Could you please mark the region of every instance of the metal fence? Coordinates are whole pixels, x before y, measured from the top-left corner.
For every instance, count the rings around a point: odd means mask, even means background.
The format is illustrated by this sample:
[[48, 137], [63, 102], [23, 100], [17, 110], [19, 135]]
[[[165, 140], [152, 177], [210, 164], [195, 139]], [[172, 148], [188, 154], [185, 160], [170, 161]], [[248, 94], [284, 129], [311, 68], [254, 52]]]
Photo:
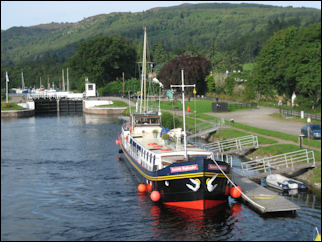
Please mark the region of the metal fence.
[[271, 172], [271, 169], [280, 170], [283, 168], [293, 168], [300, 164], [310, 164], [315, 167], [315, 159], [313, 151], [309, 151], [306, 149], [300, 150], [283, 154], [249, 161], [241, 163], [241, 167], [244, 175], [252, 175], [256, 172]]
[[[301, 111], [292, 110], [284, 109], [283, 110], [281, 107], [280, 112], [283, 116], [291, 116], [302, 117], [301, 112]], [[314, 119], [316, 120], [320, 120], [321, 122], [321, 116], [319, 115], [312, 114], [306, 113], [303, 111], [304, 113], [303, 117], [306, 118]]]
[[252, 135], [248, 135], [248, 136], [239, 137], [216, 142], [203, 145], [203, 149], [204, 148], [211, 151], [215, 153], [229, 153], [237, 151], [241, 151], [245, 149], [254, 148], [258, 148], [258, 140], [257, 136]]

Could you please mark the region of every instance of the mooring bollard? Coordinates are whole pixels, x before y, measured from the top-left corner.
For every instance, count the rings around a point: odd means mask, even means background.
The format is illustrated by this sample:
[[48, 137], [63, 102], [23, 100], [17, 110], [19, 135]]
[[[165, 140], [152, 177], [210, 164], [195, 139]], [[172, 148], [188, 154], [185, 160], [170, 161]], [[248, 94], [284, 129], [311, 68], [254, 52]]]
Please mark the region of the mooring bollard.
[[300, 144], [300, 148], [302, 148], [303, 140], [304, 135], [302, 134], [300, 134], [299, 137]]

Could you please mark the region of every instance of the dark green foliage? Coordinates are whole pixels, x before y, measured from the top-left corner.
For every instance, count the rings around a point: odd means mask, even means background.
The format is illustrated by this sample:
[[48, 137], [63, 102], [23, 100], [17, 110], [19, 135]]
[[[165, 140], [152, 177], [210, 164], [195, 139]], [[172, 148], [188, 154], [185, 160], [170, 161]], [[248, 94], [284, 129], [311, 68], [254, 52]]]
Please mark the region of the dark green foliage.
[[205, 79], [206, 85], [207, 83], [207, 91], [210, 92], [215, 92], [215, 81], [213, 75], [211, 74], [212, 75], [208, 75]]
[[[16, 87], [14, 88], [21, 87], [22, 83], [21, 78], [21, 71], [23, 71], [25, 87], [34, 87], [39, 88], [40, 82], [40, 76], [43, 84], [46, 88], [48, 78], [51, 86], [54, 82], [55, 87], [58, 87], [60, 82], [62, 78], [62, 68], [65, 68], [58, 60], [48, 56], [46, 56], [40, 61], [31, 61], [24, 64], [13, 66], [1, 66], [1, 87], [5, 86], [5, 73], [7, 70], [10, 82], [9, 83], [9, 88]], [[66, 69], [65, 70], [65, 84], [66, 82]]]
[[[163, 83], [164, 87], [169, 89], [171, 84], [182, 84], [181, 77], [181, 69], [184, 69], [184, 80], [185, 84], [196, 84], [196, 90], [199, 95], [204, 94], [207, 90], [207, 86], [205, 80], [206, 76], [210, 74], [209, 73], [211, 69], [211, 62], [203, 57], [197, 56], [196, 57], [190, 56], [181, 56], [177, 57], [164, 66], [161, 70], [159, 74], [159, 80]], [[186, 89], [186, 92], [191, 94], [194, 88]]]
[[[104, 86], [105, 87], [98, 88], [98, 92], [100, 96], [117, 95], [123, 95], [123, 83], [121, 79], [119, 78], [116, 79], [116, 80], [109, 83]], [[137, 94], [137, 93], [140, 89], [140, 80], [133, 78], [132, 78], [128, 80], [125, 80], [124, 87], [124, 96], [127, 97], [128, 97], [128, 93], [130, 92], [130, 94]]]
[[182, 118], [181, 120], [178, 116], [174, 116], [173, 114], [166, 112], [162, 112], [161, 119], [161, 125], [166, 128], [172, 129], [175, 128], [182, 127]]
[[28, 58], [32, 59], [36, 56], [40, 56], [49, 51], [56, 52], [65, 59], [74, 54], [60, 51], [64, 47], [103, 35], [120, 35], [136, 41], [141, 44], [143, 37], [143, 27], [147, 26], [149, 41], [152, 47], [161, 41], [166, 51], [170, 51], [176, 55], [184, 55], [187, 50], [192, 52], [188, 54], [201, 54], [210, 59], [207, 55], [211, 49], [214, 39], [218, 47], [218, 51], [230, 52], [232, 49], [237, 50], [237, 56], [244, 62], [253, 60], [265, 42], [274, 32], [291, 25], [302, 26], [321, 20], [321, 11], [317, 9], [299, 8], [285, 8], [254, 4], [205, 3], [199, 4], [182, 5], [173, 7], [153, 9], [139, 13], [121, 13], [103, 14], [87, 18], [76, 23], [43, 25], [26, 28], [22, 27], [15, 27], [2, 32], [1, 37], [1, 61], [2, 65], [16, 64]]
[[[1, 87], [5, 86], [5, 71], [8, 71], [10, 80], [9, 87], [18, 87], [22, 84], [20, 74], [23, 69], [26, 86], [39, 86], [39, 78], [42, 77], [42, 83], [46, 85], [47, 77], [58, 86], [62, 79], [61, 70], [65, 68], [65, 83], [66, 81], [66, 67], [69, 66], [70, 86], [72, 90], [83, 91], [85, 77], [98, 84], [98, 88], [105, 88], [104, 94], [109, 92], [107, 85], [121, 76], [123, 70], [127, 79], [133, 77], [138, 78], [137, 58], [123, 59], [118, 55], [129, 54], [122, 50], [134, 48], [137, 56], [142, 56], [143, 27], [147, 25], [149, 49], [149, 53], [155, 65], [154, 70], [158, 74], [175, 56], [202, 56], [211, 61], [213, 72], [222, 72], [242, 69], [240, 64], [257, 61], [254, 69], [246, 78], [245, 98], [254, 98], [274, 96], [276, 94], [284, 94], [289, 97], [294, 90], [299, 98], [315, 108], [321, 101], [321, 79], [320, 75], [321, 61], [320, 27], [321, 11], [317, 9], [299, 8], [285, 8], [254, 4], [203, 3], [201, 4], [185, 4], [173, 7], [152, 9], [141, 13], [116, 13], [93, 16], [76, 23], [59, 24], [55, 23], [30, 27], [14, 27], [1, 33]], [[89, 56], [78, 54], [67, 63], [67, 59], [76, 53], [77, 46], [84, 41], [108, 35], [111, 40], [110, 47], [106, 47], [102, 40], [104, 48], [100, 48], [94, 42], [92, 46], [80, 46]], [[223, 92], [219, 87], [209, 86], [210, 82], [194, 80], [191, 83], [197, 83], [198, 94], [204, 94], [208, 84], [208, 91], [213, 90]], [[122, 44], [112, 40], [116, 34], [122, 36]], [[134, 83], [127, 91], [135, 92], [140, 89]], [[180, 70], [176, 70], [176, 81], [181, 82]], [[94, 58], [101, 52], [105, 53], [104, 57]], [[130, 44], [124, 37], [131, 39], [135, 45]], [[185, 81], [190, 78], [185, 69]], [[266, 42], [277, 32], [282, 31]], [[318, 22], [307, 28], [303, 27]], [[109, 65], [109, 57], [113, 61]], [[261, 51], [261, 56], [256, 58]]]
[[104, 86], [117, 78], [122, 76], [122, 72], [125, 72], [129, 77], [134, 76], [135, 70], [136, 52], [132, 45], [132, 43], [128, 40], [118, 36], [101, 36], [85, 42], [82, 42], [79, 46], [76, 54], [68, 60], [68, 66], [70, 66], [79, 78], [87, 76], [89, 80], [96, 83], [98, 88]]
[[253, 83], [256, 87], [256, 91], [260, 94], [265, 95], [272, 95], [276, 93], [280, 95], [284, 95], [289, 99], [293, 92], [303, 97], [310, 103], [312, 108], [320, 105], [321, 99], [321, 23], [316, 23], [307, 27], [299, 28], [293, 26], [276, 33], [273, 37], [268, 40], [257, 59], [253, 77]]
[[236, 84], [235, 78], [231, 76], [230, 76], [226, 78], [225, 83], [225, 90], [226, 94], [231, 95], [233, 95], [233, 90]]

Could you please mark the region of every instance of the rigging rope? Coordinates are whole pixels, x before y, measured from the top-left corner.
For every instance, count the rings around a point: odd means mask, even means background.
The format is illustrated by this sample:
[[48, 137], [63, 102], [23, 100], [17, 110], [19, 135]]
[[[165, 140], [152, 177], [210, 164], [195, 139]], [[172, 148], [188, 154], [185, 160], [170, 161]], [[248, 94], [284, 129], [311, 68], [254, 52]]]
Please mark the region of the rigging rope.
[[243, 195], [246, 200], [248, 200], [248, 202], [255, 204], [260, 207], [264, 210], [265, 210], [265, 207], [262, 206], [255, 202], [240, 190], [237, 186], [226, 174], [221, 168], [216, 161], [214, 157], [214, 153], [211, 154], [213, 154], [213, 158], [212, 156], [214, 162], [221, 172], [234, 187]]

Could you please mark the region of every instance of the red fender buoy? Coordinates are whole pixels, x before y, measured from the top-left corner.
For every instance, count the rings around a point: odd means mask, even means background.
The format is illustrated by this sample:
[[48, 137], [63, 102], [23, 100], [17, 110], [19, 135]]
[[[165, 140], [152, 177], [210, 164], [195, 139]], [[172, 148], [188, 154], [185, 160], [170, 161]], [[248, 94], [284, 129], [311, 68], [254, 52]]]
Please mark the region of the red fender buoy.
[[116, 141], [115, 139], [115, 144], [118, 145], [121, 143], [121, 140], [117, 139]]
[[153, 191], [150, 196], [151, 200], [155, 202], [159, 201], [161, 196], [159, 192], [157, 191]]
[[242, 194], [241, 193], [242, 189], [238, 186], [234, 187], [233, 187], [230, 189], [230, 193], [231, 197], [236, 198], [242, 197], [241, 196]]
[[225, 195], [227, 195], [228, 196], [230, 192], [230, 186], [228, 185], [226, 185]]
[[137, 188], [140, 193], [144, 193], [146, 190], [146, 186], [143, 184], [139, 184]]
[[146, 186], [146, 190], [149, 192], [153, 191], [152, 190], [152, 185], [151, 184], [147, 184]]
[[187, 112], [190, 112], [191, 110], [190, 106], [187, 106]]

